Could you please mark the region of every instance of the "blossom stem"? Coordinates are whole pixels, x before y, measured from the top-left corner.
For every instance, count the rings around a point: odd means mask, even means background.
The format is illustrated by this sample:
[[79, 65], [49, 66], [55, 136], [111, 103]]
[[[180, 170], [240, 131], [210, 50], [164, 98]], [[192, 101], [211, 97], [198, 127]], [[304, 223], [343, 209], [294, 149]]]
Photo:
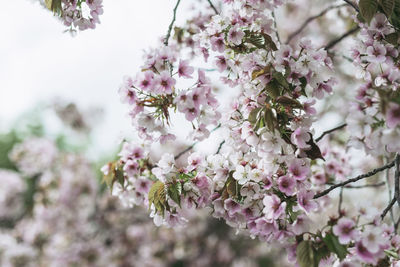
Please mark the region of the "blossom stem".
[[343, 128], [347, 126], [347, 123], [344, 123], [336, 127], [329, 130], [323, 132], [319, 137], [315, 139], [315, 142], [319, 142], [324, 136], [335, 131]]
[[393, 160], [393, 161], [381, 167], [375, 169], [369, 172], [347, 180], [347, 181], [337, 184], [334, 185], [323, 191], [319, 193], [314, 196], [314, 199], [324, 196], [328, 194], [333, 190], [339, 187], [343, 187], [348, 184], [351, 183], [356, 182], [362, 179], [370, 177], [380, 172], [389, 168], [391, 168], [395, 165], [395, 161], [397, 160]]
[[216, 154], [219, 154], [221, 149], [222, 149], [223, 144], [224, 146], [225, 140], [223, 140], [219, 145], [218, 149], [217, 150]]
[[339, 8], [344, 6], [347, 4], [344, 4], [340, 5], [333, 5], [328, 7], [320, 12], [319, 14], [309, 17], [296, 31], [289, 35], [288, 39], [286, 40], [286, 44], [289, 44], [292, 39], [303, 31], [307, 26], [310, 23], [314, 20], [319, 18], [326, 14], [329, 11], [333, 9]]
[[177, 0], [177, 2], [173, 10], [173, 18], [169, 26], [167, 34], [164, 41], [164, 45], [167, 46], [168, 46], [169, 40], [171, 33], [173, 25], [176, 19], [176, 15], [177, 9], [179, 5], [181, 0]]
[[344, 2], [345, 2], [352, 7], [358, 12], [359, 12], [359, 9], [356, 4], [355, 5], [352, 1], [348, 0], [344, 0]]

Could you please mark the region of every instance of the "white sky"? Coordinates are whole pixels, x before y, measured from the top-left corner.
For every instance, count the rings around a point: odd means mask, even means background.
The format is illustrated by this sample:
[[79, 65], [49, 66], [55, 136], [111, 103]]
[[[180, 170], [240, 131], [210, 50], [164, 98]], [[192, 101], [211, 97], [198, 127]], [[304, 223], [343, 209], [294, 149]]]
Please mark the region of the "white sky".
[[[134, 0], [104, 0], [104, 13], [101, 17], [101, 24], [94, 30], [87, 30], [74, 37], [62, 32], [67, 28], [36, 1], [22, 0], [4, 1], [0, 13], [1, 36], [0, 45], [0, 126], [7, 126], [19, 115], [39, 102], [46, 103], [57, 97], [69, 101], [73, 101], [83, 108], [97, 106], [104, 108], [106, 116], [101, 128], [97, 131], [96, 142], [103, 149], [113, 148], [118, 137], [133, 129], [126, 114], [127, 108], [120, 103], [117, 89], [124, 75], [136, 73], [141, 62], [142, 49], [156, 44], [158, 38], [166, 33], [171, 18], [175, 1], [157, 0], [146, 1]], [[177, 21], [183, 21], [186, 7], [182, 4], [179, 8]]]

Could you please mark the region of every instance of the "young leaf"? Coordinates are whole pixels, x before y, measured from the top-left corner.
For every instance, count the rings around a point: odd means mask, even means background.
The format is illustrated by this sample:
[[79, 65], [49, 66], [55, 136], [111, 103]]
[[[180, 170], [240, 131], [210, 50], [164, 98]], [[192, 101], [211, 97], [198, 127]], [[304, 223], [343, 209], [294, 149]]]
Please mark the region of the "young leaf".
[[181, 200], [180, 196], [181, 194], [182, 186], [180, 182], [176, 182], [178, 183], [173, 184], [168, 187], [168, 196], [176, 203], [180, 206], [181, 206]]
[[252, 125], [255, 125], [256, 121], [257, 122], [259, 111], [260, 113], [261, 108], [256, 108], [252, 110], [249, 115], [248, 120]]
[[289, 106], [294, 108], [298, 108], [302, 109], [303, 107], [301, 103], [295, 99], [285, 96], [281, 96], [276, 99], [276, 102], [284, 106]]
[[395, 4], [395, 0], [379, 0], [379, 3], [387, 17], [390, 18], [394, 10]]
[[346, 256], [348, 253], [346, 248], [344, 245], [340, 244], [337, 237], [331, 233], [328, 233], [323, 239], [324, 243], [326, 244], [330, 251], [336, 254], [340, 260], [343, 260]]
[[274, 79], [273, 79], [266, 85], [265, 89], [269, 96], [274, 99], [281, 95], [281, 87], [279, 83]]
[[165, 185], [160, 181], [158, 181], [154, 183], [150, 189], [148, 194], [149, 204], [149, 208], [153, 203], [156, 208], [156, 210], [162, 214], [163, 214], [166, 201], [165, 196]]
[[263, 34], [265, 45], [268, 48], [274, 51], [278, 50], [276, 45], [273, 41], [271, 37], [272, 36], [266, 35], [268, 34]]
[[377, 12], [378, 10], [378, 2], [377, 4], [376, 0], [360, 0], [359, 2], [359, 6], [360, 12], [364, 19], [368, 22], [370, 22]]
[[314, 252], [311, 241], [303, 241], [298, 244], [298, 245], [296, 249], [297, 262], [300, 267], [318, 267], [315, 265], [314, 256]]

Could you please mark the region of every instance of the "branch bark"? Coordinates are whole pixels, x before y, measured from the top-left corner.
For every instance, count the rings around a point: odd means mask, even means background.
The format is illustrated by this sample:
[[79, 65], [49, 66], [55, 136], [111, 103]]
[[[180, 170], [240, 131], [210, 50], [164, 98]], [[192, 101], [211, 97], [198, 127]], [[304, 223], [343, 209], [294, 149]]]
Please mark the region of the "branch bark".
[[369, 172], [347, 180], [347, 181], [337, 184], [334, 185], [323, 191], [319, 193], [314, 196], [314, 199], [324, 196], [328, 194], [333, 190], [340, 187], [344, 187], [346, 185], [350, 183], [356, 182], [362, 179], [370, 177], [380, 172], [389, 168], [392, 168], [395, 164], [397, 157], [396, 159], [389, 163], [381, 167], [375, 169]]
[[181, 0], [177, 0], [177, 2], [173, 10], [173, 18], [169, 26], [167, 34], [164, 41], [164, 45], [167, 46], [168, 46], [169, 40], [171, 33], [173, 25], [176, 19], [176, 17], [177, 9], [179, 5]]
[[319, 137], [315, 139], [315, 142], [317, 142], [321, 140], [324, 136], [335, 131], [343, 128], [347, 126], [347, 123], [344, 123], [336, 127], [329, 130], [323, 132]]
[[210, 6], [214, 11], [216, 14], [219, 14], [218, 10], [216, 8], [211, 1], [212, 0], [207, 0]]
[[344, 39], [356, 32], [360, 29], [359, 26], [356, 26], [354, 27], [345, 33], [341, 36], [336, 39], [335, 39], [330, 42], [325, 46], [325, 50], [327, 50], [327, 51], [332, 48]]

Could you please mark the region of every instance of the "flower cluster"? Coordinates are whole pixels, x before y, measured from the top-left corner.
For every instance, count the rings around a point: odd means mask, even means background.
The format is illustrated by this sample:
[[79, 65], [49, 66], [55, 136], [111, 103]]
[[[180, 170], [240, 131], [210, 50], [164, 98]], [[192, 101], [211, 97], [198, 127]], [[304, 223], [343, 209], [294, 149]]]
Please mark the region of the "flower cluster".
[[44, 0], [46, 1], [40, 0], [42, 5], [45, 5], [48, 9], [52, 11], [60, 17], [65, 26], [69, 27], [71, 31], [76, 31], [77, 29], [81, 31], [88, 29], [95, 29], [96, 25], [100, 23], [99, 16], [103, 14], [103, 0]]

